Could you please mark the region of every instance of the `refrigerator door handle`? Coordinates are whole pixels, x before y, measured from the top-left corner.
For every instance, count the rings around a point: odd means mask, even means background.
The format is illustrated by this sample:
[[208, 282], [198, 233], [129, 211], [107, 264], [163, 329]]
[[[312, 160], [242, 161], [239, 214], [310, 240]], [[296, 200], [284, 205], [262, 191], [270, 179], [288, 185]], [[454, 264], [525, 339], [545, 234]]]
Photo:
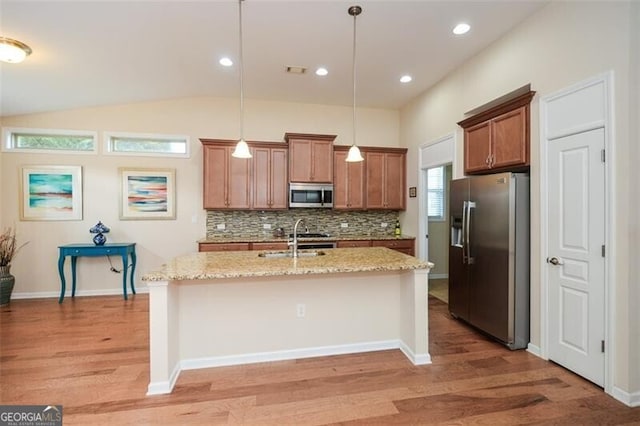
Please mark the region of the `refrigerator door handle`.
[[462, 223], [462, 263], [465, 264], [467, 263], [466, 253], [467, 247], [467, 241], [468, 235], [466, 231], [467, 221], [467, 210], [468, 202], [463, 200]]
[[476, 207], [476, 203], [472, 201], [468, 201], [466, 204], [467, 213], [466, 214], [466, 223], [465, 227], [466, 235], [466, 251], [467, 249], [466, 258], [468, 264], [473, 264], [474, 260], [471, 254], [471, 242], [470, 238], [471, 232], [470, 225], [471, 209]]

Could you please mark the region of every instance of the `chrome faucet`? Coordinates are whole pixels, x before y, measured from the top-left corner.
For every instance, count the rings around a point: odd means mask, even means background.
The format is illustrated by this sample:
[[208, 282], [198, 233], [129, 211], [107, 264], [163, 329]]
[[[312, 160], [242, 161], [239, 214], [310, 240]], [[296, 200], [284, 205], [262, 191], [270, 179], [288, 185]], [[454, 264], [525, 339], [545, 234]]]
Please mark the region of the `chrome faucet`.
[[295, 224], [294, 226], [293, 233], [293, 239], [292, 241], [288, 241], [288, 246], [292, 246], [292, 257], [297, 259], [298, 255], [298, 248], [297, 231], [298, 225], [304, 220], [302, 219], [298, 219]]

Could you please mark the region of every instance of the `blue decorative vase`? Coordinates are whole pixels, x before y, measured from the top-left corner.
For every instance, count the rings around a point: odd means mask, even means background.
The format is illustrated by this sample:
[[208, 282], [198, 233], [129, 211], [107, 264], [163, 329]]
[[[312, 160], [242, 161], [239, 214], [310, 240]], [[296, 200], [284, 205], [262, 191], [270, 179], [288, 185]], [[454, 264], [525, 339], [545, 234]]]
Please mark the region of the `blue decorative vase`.
[[100, 221], [88, 231], [96, 234], [93, 239], [94, 244], [99, 246], [106, 244], [107, 238], [102, 234], [110, 232], [110, 228], [109, 228]]
[[104, 245], [107, 239], [102, 233], [98, 233], [93, 237], [93, 241], [95, 245]]

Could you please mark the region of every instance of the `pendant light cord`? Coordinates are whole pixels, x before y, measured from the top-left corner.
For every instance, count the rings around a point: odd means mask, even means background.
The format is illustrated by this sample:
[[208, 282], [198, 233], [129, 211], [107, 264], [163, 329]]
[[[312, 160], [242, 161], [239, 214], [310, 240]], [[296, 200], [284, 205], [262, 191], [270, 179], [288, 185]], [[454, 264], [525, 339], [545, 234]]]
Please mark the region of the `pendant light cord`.
[[239, 0], [239, 74], [240, 96], [240, 140], [244, 140], [244, 116], [243, 109], [244, 111], [243, 80], [243, 61], [243, 40], [242, 17], [242, 3], [244, 0]]
[[356, 142], [356, 18], [358, 13], [353, 12], [353, 23], [354, 21], [353, 30], [353, 44], [352, 67], [353, 95], [353, 141], [352, 145], [357, 145]]

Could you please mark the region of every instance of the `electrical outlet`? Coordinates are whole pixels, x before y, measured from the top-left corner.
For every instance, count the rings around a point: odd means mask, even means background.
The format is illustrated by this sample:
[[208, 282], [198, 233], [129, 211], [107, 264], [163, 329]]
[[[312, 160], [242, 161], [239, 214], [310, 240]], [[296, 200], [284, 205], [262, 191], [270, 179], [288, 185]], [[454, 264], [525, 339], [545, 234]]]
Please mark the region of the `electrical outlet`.
[[382, 228], [384, 228], [388, 227], [388, 223], [384, 222], [382, 222], [381, 225]]
[[348, 226], [348, 223], [341, 223], [341, 228], [348, 228], [349, 224]]
[[220, 224], [217, 224], [216, 227], [217, 230], [225, 230], [226, 227], [224, 223]]
[[268, 230], [272, 229], [271, 228], [271, 224], [263, 224], [263, 229]]
[[304, 318], [306, 314], [306, 305], [301, 303], [296, 305], [296, 314], [298, 318]]

